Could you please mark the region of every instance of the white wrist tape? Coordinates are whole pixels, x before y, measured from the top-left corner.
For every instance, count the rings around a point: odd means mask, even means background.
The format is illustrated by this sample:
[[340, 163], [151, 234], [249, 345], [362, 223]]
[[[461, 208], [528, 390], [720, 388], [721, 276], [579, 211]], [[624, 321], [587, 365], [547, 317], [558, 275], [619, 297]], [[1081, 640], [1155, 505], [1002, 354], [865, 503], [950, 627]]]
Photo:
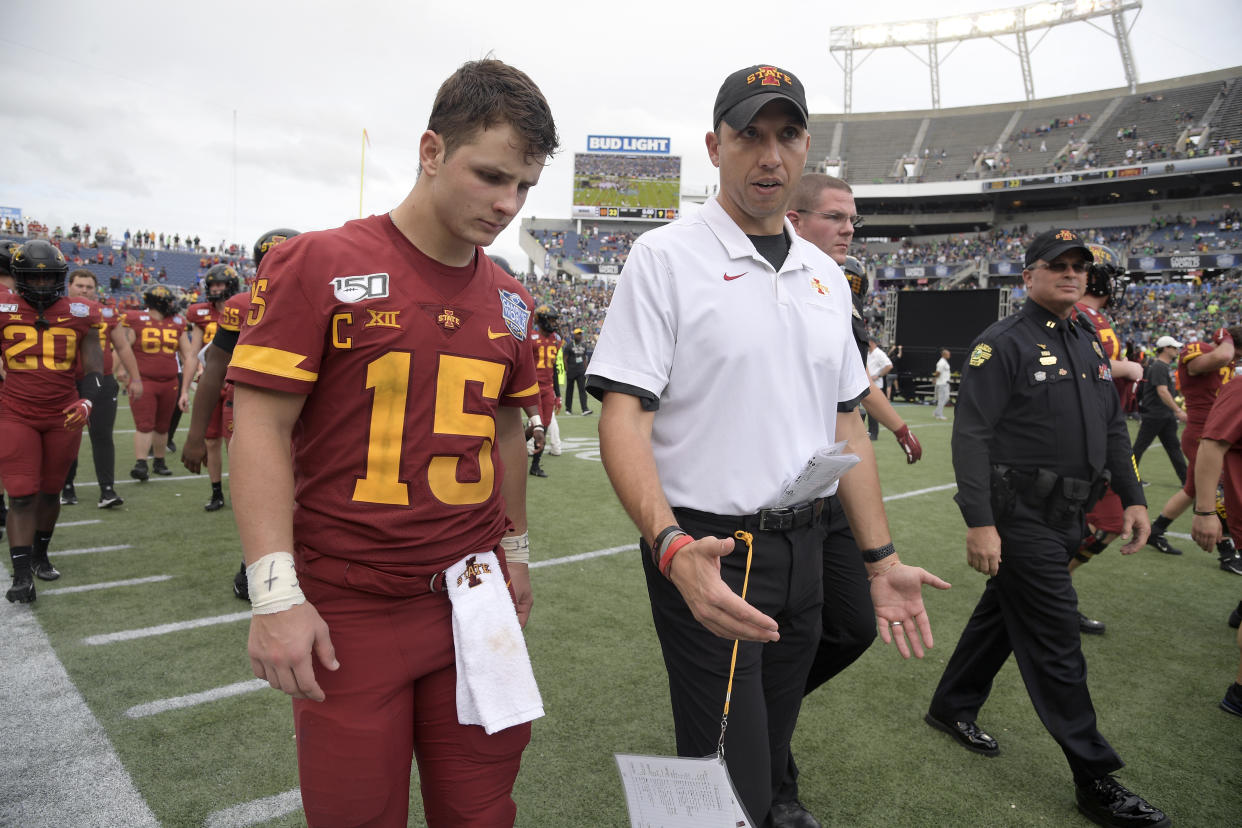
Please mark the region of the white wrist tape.
[[534, 428], [544, 428], [540, 414], [535, 414], [530, 416], [529, 420], [529, 424]]
[[529, 542], [528, 531], [518, 535], [506, 536], [501, 539], [501, 544], [505, 553], [506, 561], [511, 564], [516, 563], [529, 564]]
[[307, 601], [298, 584], [294, 560], [291, 553], [282, 551], [267, 554], [245, 568], [253, 614], [271, 614], [287, 610]]

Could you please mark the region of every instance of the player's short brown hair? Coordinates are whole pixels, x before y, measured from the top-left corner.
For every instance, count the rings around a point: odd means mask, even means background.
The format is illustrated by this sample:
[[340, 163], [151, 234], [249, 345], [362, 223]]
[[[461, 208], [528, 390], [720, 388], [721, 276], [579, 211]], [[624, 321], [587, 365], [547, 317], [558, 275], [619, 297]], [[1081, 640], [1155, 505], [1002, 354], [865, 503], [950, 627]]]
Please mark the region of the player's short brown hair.
[[805, 173], [801, 178], [795, 188], [788, 209], [797, 211], [815, 209], [821, 191], [828, 189], [841, 190], [852, 194], [852, 189], [848, 183], [840, 178], [821, 173]]
[[443, 83], [437, 93], [427, 127], [444, 139], [446, 157], [459, 147], [470, 142], [477, 133], [501, 123], [508, 123], [525, 143], [524, 151], [527, 158], [542, 161], [559, 147], [559, 140], [550, 107], [537, 85], [523, 72], [498, 60], [489, 58], [465, 63]]
[[68, 283], [72, 283], [75, 278], [88, 278], [98, 287], [99, 282], [97, 277], [91, 270], [83, 268], [78, 268], [68, 273]]

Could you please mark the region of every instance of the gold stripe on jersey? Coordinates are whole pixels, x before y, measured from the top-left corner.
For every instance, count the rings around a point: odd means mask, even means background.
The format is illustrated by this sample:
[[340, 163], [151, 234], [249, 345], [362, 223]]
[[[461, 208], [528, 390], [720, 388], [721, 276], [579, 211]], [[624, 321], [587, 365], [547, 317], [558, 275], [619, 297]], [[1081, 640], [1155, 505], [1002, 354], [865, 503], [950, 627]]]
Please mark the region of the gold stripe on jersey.
[[506, 395], [507, 398], [518, 398], [537, 395], [540, 387], [536, 383], [528, 388]]
[[296, 367], [307, 358], [303, 355], [280, 349], [264, 346], [238, 344], [234, 350], [230, 365], [270, 375], [307, 382], [316, 382], [318, 377], [317, 373]]

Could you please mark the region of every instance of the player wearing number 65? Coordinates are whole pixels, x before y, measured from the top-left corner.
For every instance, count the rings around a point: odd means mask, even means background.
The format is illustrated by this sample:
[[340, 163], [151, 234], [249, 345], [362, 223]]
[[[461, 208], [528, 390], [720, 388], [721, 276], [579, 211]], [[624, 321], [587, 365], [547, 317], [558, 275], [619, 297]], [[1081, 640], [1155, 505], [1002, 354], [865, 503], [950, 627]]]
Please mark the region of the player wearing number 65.
[[[512, 694], [473, 685], [471, 624], [502, 630], [514, 644], [507, 655], [529, 668], [520, 630], [532, 607], [526, 538], [524, 410], [537, 413], [539, 391], [529, 341], [533, 301], [520, 284], [482, 252], [517, 214], [559, 140], [545, 97], [527, 75], [495, 59], [466, 63], [441, 86], [418, 148], [419, 175], [409, 195], [393, 211], [290, 239], [265, 255], [227, 377], [236, 385], [231, 481], [253, 612], [248, 650], [255, 674], [293, 697], [302, 799], [309, 825], [407, 825], [411, 755], [418, 760], [427, 825], [512, 826], [517, 811], [511, 792], [533, 719], [542, 713], [532, 675], [530, 703], [513, 715], [493, 716], [493, 703], [508, 704]], [[474, 604], [466, 621], [465, 601], [497, 589], [497, 599]], [[471, 692], [459, 691], [458, 671]]]

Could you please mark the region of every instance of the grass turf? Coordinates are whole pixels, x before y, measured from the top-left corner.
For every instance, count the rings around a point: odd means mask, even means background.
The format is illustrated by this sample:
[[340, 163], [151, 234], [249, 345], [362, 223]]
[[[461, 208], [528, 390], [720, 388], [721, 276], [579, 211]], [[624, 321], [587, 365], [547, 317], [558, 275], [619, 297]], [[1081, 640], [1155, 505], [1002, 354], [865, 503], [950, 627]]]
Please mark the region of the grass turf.
[[[125, 712], [136, 705], [252, 679], [245, 651], [247, 624], [237, 621], [111, 644], [85, 644], [88, 636], [244, 611], [229, 589], [240, 555], [230, 509], [210, 515], [201, 509], [210, 492], [204, 477], [120, 486], [124, 507], [97, 511], [88, 441], [84, 441], [78, 470], [80, 505], [62, 509], [61, 523], [98, 518], [99, 524], [60, 527], [53, 541], [53, 559], [65, 574], [57, 587], [161, 574], [174, 576], [167, 582], [68, 595], [42, 594], [33, 608], [60, 658], [157, 817], [168, 826], [202, 825], [213, 812], [290, 790], [297, 785], [291, 715], [286, 697], [269, 689], [136, 719]], [[967, 753], [921, 721], [934, 686], [985, 581], [965, 563], [963, 522], [952, 500], [949, 426], [932, 420], [930, 407], [899, 408], [924, 444], [924, 460], [910, 467], [889, 433], [876, 444], [886, 496], [931, 488], [931, 492], [890, 500], [886, 509], [902, 559], [926, 567], [955, 584], [951, 592], [926, 594], [937, 644], [925, 659], [906, 662], [878, 641], [856, 664], [806, 700], [794, 742], [804, 803], [827, 824], [865, 826], [1088, 824], [1076, 814], [1065, 760], [1036, 717], [1011, 659], [999, 676], [979, 722], [1001, 742], [1002, 756], [992, 759]], [[1173, 539], [1187, 554], [1173, 558], [1147, 548], [1125, 559], [1113, 547], [1074, 576], [1083, 610], [1108, 624], [1107, 635], [1083, 638], [1101, 730], [1129, 764], [1119, 778], [1187, 826], [1234, 825], [1242, 808], [1236, 781], [1242, 722], [1215, 707], [1237, 667], [1238, 652], [1225, 621], [1242, 584], [1187, 540]], [[537, 722], [514, 793], [521, 826], [618, 826], [628, 824], [613, 752], [671, 754], [674, 750], [666, 683], [635, 550], [534, 569], [535, 609], [526, 634], [548, 715]], [[631, 544], [637, 539], [593, 454], [597, 417], [562, 417], [566, 454], [544, 458], [549, 479], [530, 479], [529, 508], [534, 562]], [[1142, 464], [1153, 484], [1146, 491], [1153, 515], [1177, 486], [1170, 465], [1158, 450]], [[129, 433], [117, 434], [119, 480], [132, 464]], [[119, 544], [130, 549], [57, 557], [57, 550]], [[411, 799], [411, 825], [423, 825], [417, 785]], [[302, 825], [300, 811], [261, 824]], [[117, 429], [133, 428], [123, 403]], [[1188, 533], [1185, 516], [1170, 531]]]

